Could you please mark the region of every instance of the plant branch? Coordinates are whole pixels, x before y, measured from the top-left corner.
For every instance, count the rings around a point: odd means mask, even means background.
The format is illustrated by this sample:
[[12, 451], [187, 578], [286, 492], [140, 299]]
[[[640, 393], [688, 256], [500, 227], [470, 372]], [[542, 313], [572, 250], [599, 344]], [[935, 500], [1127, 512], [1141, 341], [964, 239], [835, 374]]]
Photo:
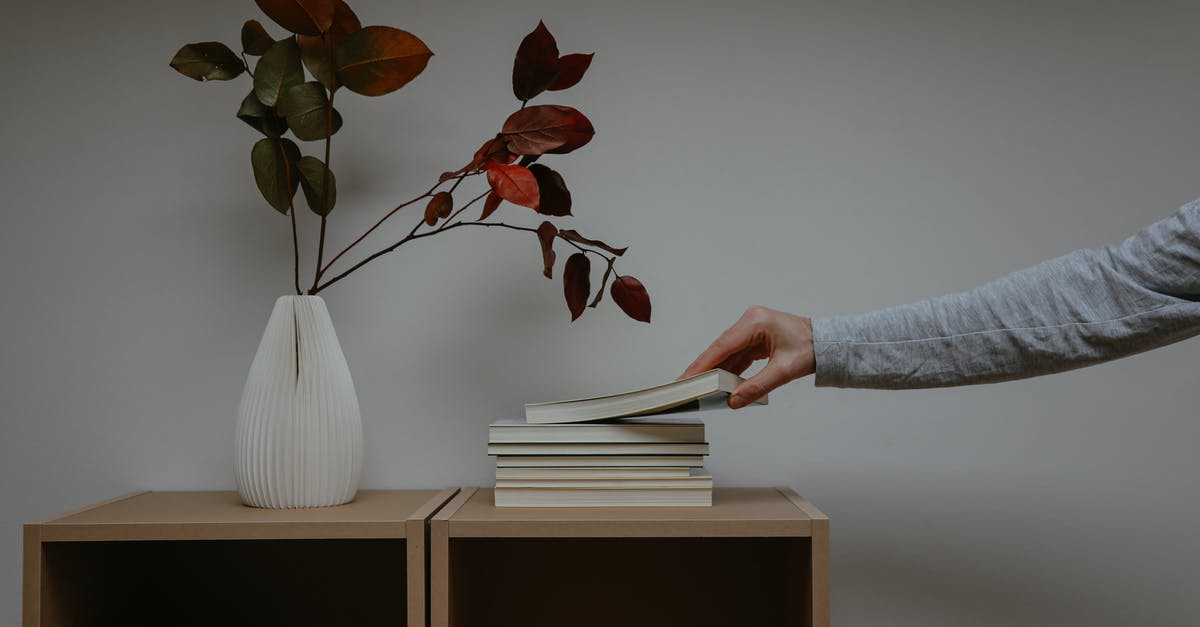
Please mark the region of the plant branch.
[[[294, 260], [294, 283], [297, 295], [303, 293], [300, 287], [299, 274], [299, 252], [296, 215], [293, 196], [289, 194], [289, 211], [293, 238]], [[277, 145], [284, 162], [286, 189], [291, 191], [291, 169], [287, 154], [282, 143], [282, 138], [277, 138]]]
[[[336, 88], [336, 73], [331, 71], [330, 76], [331, 86], [326, 108], [326, 130], [324, 166], [322, 192], [320, 229], [317, 258], [313, 284], [309, 292], [316, 288], [322, 274], [324, 249], [326, 234], [327, 216], [331, 208], [329, 204], [329, 182], [331, 174], [330, 158], [331, 154], [332, 118], [334, 92]], [[332, 37], [328, 37], [329, 44], [328, 48], [330, 57], [332, 57]]]
[[[398, 247], [412, 240], [428, 237], [465, 224], [479, 224], [481, 223], [462, 222], [450, 224], [451, 219], [487, 195], [491, 191], [490, 189], [464, 205], [448, 218], [439, 228], [423, 233], [417, 233], [424, 221], [422, 217], [405, 237], [388, 247], [374, 253], [355, 264], [345, 271], [317, 286], [310, 294], [315, 294], [344, 278], [358, 269], [377, 258], [394, 250]], [[409, 204], [431, 194], [427, 193], [404, 204]], [[391, 212], [393, 213], [404, 205]]]
[[[407, 242], [431, 236], [464, 226], [492, 227], [537, 234], [537, 229], [500, 222], [464, 221], [452, 222], [453, 218], [489, 194], [490, 189], [464, 205], [448, 217], [441, 227], [422, 233], [417, 233], [424, 221], [420, 220], [405, 237], [391, 245], [372, 254], [340, 274], [319, 285], [311, 294], [315, 294], [342, 279], [368, 263], [394, 250]], [[597, 251], [586, 248], [558, 234], [557, 238], [566, 242], [585, 254], [590, 253], [599, 257], [604, 260], [610, 271], [614, 272], [615, 256], [610, 257]]]
[[[431, 197], [436, 189], [450, 179], [440, 180], [424, 193], [395, 207], [355, 240], [336, 255], [318, 271], [318, 281], [337, 261], [354, 247], [360, 243], [386, 221], [400, 210], [425, 198]], [[463, 178], [479, 174], [477, 172], [467, 172], [454, 177], [460, 182]], [[329, 282], [316, 289], [320, 289]]]

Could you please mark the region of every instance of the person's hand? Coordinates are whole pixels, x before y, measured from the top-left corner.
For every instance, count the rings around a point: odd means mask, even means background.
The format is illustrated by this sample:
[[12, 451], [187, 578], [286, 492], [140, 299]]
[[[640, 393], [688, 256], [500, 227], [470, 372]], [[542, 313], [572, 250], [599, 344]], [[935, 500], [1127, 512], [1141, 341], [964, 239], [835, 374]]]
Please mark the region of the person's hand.
[[740, 375], [755, 361], [765, 358], [769, 361], [762, 370], [738, 386], [731, 395], [728, 402], [731, 408], [738, 409], [760, 398], [781, 385], [813, 373], [815, 368], [811, 319], [759, 306], [748, 308], [734, 325], [727, 330], [690, 364], [680, 378], [685, 378], [716, 368], [721, 368]]

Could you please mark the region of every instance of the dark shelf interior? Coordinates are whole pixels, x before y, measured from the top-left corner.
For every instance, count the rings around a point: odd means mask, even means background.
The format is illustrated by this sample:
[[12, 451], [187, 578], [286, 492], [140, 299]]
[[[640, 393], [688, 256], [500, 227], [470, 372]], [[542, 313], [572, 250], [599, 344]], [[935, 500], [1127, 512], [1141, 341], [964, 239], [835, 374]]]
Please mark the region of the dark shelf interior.
[[809, 606], [810, 538], [450, 538], [450, 620], [452, 627], [799, 627], [809, 624], [804, 612]]
[[406, 624], [406, 545], [403, 539], [356, 539], [352, 540], [252, 540], [50, 542], [44, 545], [43, 626], [89, 626], [93, 625], [209, 627], [251, 625], [328, 626], [335, 625], [374, 626]]

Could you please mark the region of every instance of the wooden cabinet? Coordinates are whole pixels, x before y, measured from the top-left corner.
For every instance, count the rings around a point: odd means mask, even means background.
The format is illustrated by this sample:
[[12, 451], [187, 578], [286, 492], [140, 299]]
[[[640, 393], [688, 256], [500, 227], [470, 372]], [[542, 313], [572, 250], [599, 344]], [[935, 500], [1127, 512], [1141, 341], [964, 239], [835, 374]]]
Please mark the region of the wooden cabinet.
[[430, 520], [430, 606], [432, 627], [632, 627], [827, 626], [829, 622], [829, 528], [826, 516], [789, 488], [717, 488], [710, 508], [496, 508], [493, 490], [465, 489]]
[[426, 522], [457, 490], [443, 490], [360, 491], [354, 503], [336, 507], [286, 510], [263, 510], [243, 506], [235, 492], [145, 492], [124, 497], [25, 526], [24, 567], [24, 627], [49, 627], [103, 625], [143, 626], [310, 625], [425, 625]]
[[717, 488], [711, 508], [495, 508], [492, 489], [361, 491], [350, 505], [315, 509], [263, 510], [242, 506], [235, 492], [145, 492], [113, 500], [25, 526], [24, 627], [285, 625], [304, 626], [564, 627], [826, 627], [829, 623], [829, 528], [826, 516], [789, 488]]

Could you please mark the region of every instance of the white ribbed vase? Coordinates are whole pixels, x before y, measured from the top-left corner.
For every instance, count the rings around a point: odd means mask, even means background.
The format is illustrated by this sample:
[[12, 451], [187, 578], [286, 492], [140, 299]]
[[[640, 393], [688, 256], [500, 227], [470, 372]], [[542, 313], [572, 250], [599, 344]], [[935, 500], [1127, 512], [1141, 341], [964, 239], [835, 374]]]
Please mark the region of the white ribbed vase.
[[245, 505], [266, 508], [294, 508], [336, 505], [354, 500], [361, 472], [363, 443], [361, 417], [353, 382], [325, 304], [319, 296], [290, 296], [278, 297], [250, 370], [238, 412], [236, 454], [236, 477], [238, 490]]

